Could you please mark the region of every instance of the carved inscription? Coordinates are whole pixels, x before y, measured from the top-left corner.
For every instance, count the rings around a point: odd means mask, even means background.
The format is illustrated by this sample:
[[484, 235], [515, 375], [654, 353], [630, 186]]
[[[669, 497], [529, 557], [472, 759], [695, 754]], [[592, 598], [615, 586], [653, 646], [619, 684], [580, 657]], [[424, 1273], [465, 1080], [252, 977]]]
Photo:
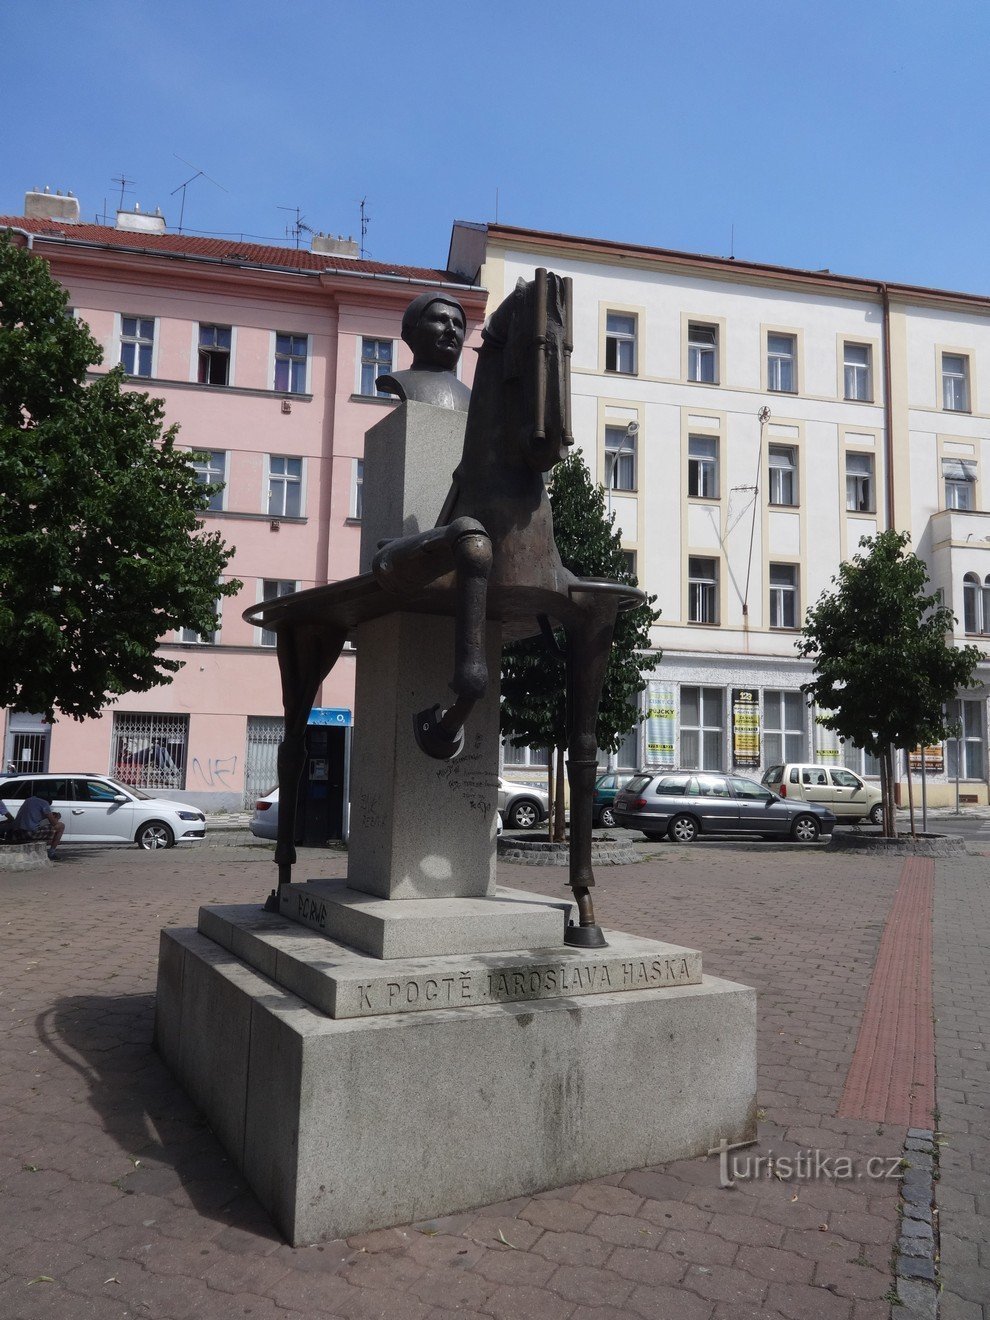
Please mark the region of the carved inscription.
[[435, 765], [434, 772], [438, 782], [445, 785], [452, 797], [461, 800], [467, 808], [487, 818], [495, 811], [497, 783], [487, 766], [488, 760], [482, 747], [483, 739], [480, 734], [475, 734], [460, 756], [454, 760]]

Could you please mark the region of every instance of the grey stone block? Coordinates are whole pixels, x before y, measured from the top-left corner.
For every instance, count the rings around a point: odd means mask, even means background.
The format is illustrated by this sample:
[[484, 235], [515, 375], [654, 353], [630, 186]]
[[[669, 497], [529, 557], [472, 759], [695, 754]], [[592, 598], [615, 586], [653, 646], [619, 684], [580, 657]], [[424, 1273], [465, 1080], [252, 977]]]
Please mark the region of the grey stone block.
[[717, 1146], [756, 1138], [755, 992], [711, 977], [696, 985], [332, 1021], [196, 932], [165, 931], [162, 940], [182, 950], [183, 995], [162, 994], [160, 1014], [159, 1041], [172, 1043], [167, 1058], [286, 1237], [295, 1244], [432, 1217], [607, 1174], [707, 1152]]
[[937, 1293], [933, 1286], [924, 1282], [899, 1278], [896, 1283], [898, 1300], [901, 1306], [897, 1308], [898, 1320], [937, 1320]]
[[935, 1266], [933, 1261], [929, 1259], [921, 1259], [910, 1256], [899, 1255], [896, 1262], [896, 1273], [900, 1278], [934, 1281], [935, 1277]]

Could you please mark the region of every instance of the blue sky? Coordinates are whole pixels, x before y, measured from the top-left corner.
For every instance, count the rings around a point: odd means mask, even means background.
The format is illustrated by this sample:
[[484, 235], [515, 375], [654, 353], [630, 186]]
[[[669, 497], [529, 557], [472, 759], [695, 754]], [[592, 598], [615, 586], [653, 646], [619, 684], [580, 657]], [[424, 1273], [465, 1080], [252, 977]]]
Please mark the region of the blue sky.
[[251, 0], [0, 0], [8, 126], [0, 143], [0, 212], [21, 213], [24, 190], [45, 184], [78, 194], [86, 221], [118, 204], [120, 172], [133, 181], [125, 200], [179, 219], [179, 185], [201, 169], [186, 191], [185, 229], [284, 239], [296, 206], [313, 229], [359, 236], [359, 201], [367, 197], [367, 255], [402, 264], [443, 265], [453, 219], [494, 220], [517, 225], [864, 276], [990, 294], [990, 174], [988, 170], [990, 7], [985, 0], [788, 0], [627, 1], [450, 0], [292, 0], [280, 6]]

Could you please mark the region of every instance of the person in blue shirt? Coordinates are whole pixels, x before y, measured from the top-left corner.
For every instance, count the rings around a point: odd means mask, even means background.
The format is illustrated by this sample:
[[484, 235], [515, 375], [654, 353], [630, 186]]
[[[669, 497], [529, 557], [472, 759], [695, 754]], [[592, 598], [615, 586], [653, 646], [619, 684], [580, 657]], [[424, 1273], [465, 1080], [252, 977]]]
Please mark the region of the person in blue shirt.
[[48, 841], [47, 855], [51, 861], [55, 859], [57, 847], [64, 833], [64, 826], [59, 813], [52, 810], [51, 800], [38, 795], [32, 795], [24, 800], [17, 813], [14, 824], [15, 830], [21, 832], [28, 841]]

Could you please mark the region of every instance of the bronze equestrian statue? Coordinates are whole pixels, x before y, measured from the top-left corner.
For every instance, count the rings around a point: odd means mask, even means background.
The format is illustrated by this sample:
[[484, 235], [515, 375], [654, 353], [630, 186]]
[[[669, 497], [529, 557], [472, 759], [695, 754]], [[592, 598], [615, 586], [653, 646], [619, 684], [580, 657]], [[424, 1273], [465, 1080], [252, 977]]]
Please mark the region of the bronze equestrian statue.
[[[432, 758], [451, 759], [462, 749], [465, 721], [489, 688], [483, 638], [486, 620], [501, 622], [504, 643], [542, 633], [550, 644], [555, 627], [565, 633], [570, 803], [570, 883], [578, 906], [579, 925], [567, 927], [565, 943], [598, 948], [606, 942], [595, 920], [590, 890], [594, 884], [591, 857], [594, 782], [598, 771], [596, 732], [597, 713], [617, 612], [644, 603], [643, 591], [619, 582], [578, 578], [563, 566], [555, 541], [545, 476], [572, 446], [570, 395], [573, 307], [571, 281], [538, 268], [533, 282], [521, 281], [485, 323], [469, 405], [462, 456], [435, 528], [383, 543], [369, 573], [260, 604], [244, 612], [248, 621], [275, 631], [285, 710], [285, 735], [278, 754], [280, 796], [285, 804], [294, 802], [304, 762], [306, 722], [320, 685], [336, 661], [350, 632], [358, 623], [398, 611], [453, 616], [455, 623], [453, 702], [411, 714], [419, 747]], [[290, 882], [294, 860], [294, 812], [282, 809], [275, 857], [281, 886]]]

